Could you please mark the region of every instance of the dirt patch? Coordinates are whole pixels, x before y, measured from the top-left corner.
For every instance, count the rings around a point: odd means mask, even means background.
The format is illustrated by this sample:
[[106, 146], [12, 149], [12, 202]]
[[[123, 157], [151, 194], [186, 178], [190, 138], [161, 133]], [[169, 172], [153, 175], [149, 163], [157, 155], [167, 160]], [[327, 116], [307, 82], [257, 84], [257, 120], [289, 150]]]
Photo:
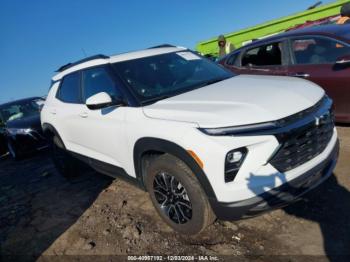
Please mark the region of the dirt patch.
[[47, 255], [118, 255], [122, 254], [193, 255], [229, 255], [244, 259], [253, 257], [264, 260], [269, 256], [274, 256], [272, 261], [283, 260], [284, 256], [294, 256], [295, 260], [310, 261], [310, 257], [301, 255], [327, 255], [331, 260], [343, 258], [350, 255], [350, 127], [338, 127], [341, 144], [341, 154], [334, 176], [316, 190], [306, 196], [305, 200], [285, 208], [252, 219], [235, 222], [218, 221], [197, 237], [185, 237], [173, 232], [157, 215], [147, 194], [129, 184], [120, 180], [116, 180], [91, 172], [85, 172], [76, 179], [68, 181], [58, 175], [46, 153], [18, 162], [8, 159], [1, 159], [0, 166], [0, 248], [3, 255], [24, 255], [30, 258], [38, 258]]

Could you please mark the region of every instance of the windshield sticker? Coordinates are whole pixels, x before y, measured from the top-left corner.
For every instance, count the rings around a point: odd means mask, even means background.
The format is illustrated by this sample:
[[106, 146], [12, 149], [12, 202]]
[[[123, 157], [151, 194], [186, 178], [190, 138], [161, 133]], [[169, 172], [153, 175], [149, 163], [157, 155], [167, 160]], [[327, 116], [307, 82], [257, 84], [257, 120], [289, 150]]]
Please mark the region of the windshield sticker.
[[201, 59], [200, 57], [190, 52], [177, 52], [179, 53], [175, 53], [180, 56], [186, 60], [197, 60]]

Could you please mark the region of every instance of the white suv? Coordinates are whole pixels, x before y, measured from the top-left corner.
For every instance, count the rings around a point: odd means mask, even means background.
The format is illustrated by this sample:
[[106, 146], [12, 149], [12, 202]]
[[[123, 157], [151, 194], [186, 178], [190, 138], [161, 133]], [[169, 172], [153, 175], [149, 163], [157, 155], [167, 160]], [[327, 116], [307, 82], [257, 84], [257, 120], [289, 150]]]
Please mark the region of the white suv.
[[332, 102], [318, 86], [305, 80], [283, 77], [234, 75], [218, 65], [185, 48], [166, 46], [159, 46], [150, 49], [113, 56], [98, 55], [61, 67], [53, 78], [51, 88], [41, 114], [42, 128], [53, 143], [53, 157], [59, 171], [66, 177], [74, 176], [79, 170], [76, 159], [82, 160], [99, 172], [115, 177], [125, 178], [149, 192], [152, 201], [160, 216], [175, 230], [185, 234], [197, 234], [216, 219], [231, 220], [249, 217], [268, 210], [281, 207], [298, 199], [311, 189], [317, 186], [331, 175], [337, 160], [339, 147], [336, 130], [333, 123]]

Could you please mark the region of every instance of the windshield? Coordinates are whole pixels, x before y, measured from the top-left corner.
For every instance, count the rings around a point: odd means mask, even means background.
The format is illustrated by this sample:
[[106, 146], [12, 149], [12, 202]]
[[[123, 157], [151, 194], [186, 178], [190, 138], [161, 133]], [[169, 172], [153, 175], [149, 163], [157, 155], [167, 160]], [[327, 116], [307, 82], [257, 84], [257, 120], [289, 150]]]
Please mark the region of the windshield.
[[7, 122], [32, 116], [40, 114], [39, 113], [40, 109], [44, 103], [44, 100], [40, 99], [32, 99], [34, 100], [29, 100], [21, 101], [17, 103], [16, 102], [2, 106], [0, 106], [0, 119], [1, 119], [3, 123], [8, 123]]
[[141, 101], [142, 104], [155, 101], [182, 93], [232, 77], [233, 74], [220, 66], [189, 51], [181, 51], [126, 61], [116, 63], [113, 65], [124, 81], [128, 83]]

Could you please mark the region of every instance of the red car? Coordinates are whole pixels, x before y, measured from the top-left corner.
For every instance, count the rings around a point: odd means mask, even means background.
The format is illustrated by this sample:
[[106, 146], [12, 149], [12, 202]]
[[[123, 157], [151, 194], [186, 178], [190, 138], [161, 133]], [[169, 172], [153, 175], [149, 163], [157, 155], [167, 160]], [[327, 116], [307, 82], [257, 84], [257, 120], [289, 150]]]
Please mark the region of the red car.
[[336, 121], [343, 123], [350, 123], [350, 25], [324, 25], [320, 26], [295, 30], [283, 33], [272, 37], [257, 41], [234, 51], [220, 60], [219, 63], [237, 74], [274, 75], [300, 77], [314, 82], [323, 87], [328, 95], [334, 100]]

